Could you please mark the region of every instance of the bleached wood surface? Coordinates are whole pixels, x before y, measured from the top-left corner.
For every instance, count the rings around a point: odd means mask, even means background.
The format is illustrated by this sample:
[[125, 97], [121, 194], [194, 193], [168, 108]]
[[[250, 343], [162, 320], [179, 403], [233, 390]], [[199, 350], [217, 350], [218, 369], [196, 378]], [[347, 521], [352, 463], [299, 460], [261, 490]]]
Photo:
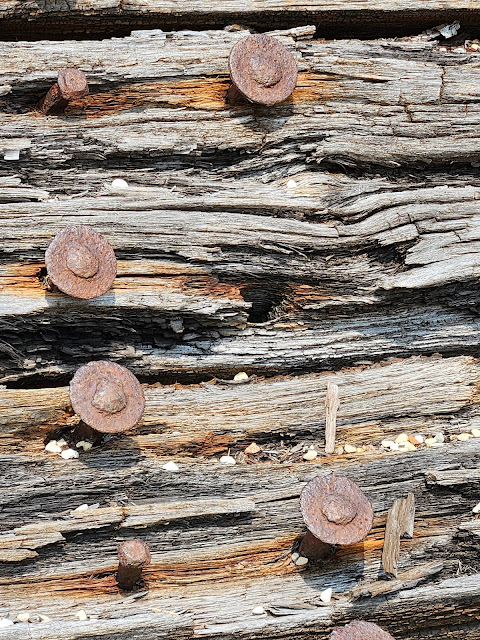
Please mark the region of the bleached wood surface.
[[[291, 103], [270, 109], [226, 105], [228, 50], [245, 32], [136, 33], [123, 39], [82, 42], [0, 42], [0, 224], [0, 509], [0, 617], [26, 612], [50, 616], [51, 622], [19, 623], [0, 632], [7, 640], [130, 640], [134, 638], [327, 639], [332, 629], [358, 616], [377, 622], [400, 640], [478, 640], [479, 563], [477, 558], [478, 528], [472, 509], [479, 500], [479, 439], [451, 442], [450, 437], [480, 427], [478, 285], [479, 254], [478, 87], [479, 54], [449, 49], [426, 39], [324, 42], [312, 39], [314, 29], [306, 27], [276, 34], [296, 54], [301, 74]], [[127, 436], [105, 438], [71, 462], [44, 451], [45, 440], [64, 436], [74, 446], [77, 421], [68, 402], [68, 380], [81, 363], [107, 357], [129, 367], [143, 382], [147, 405], [143, 422]], [[365, 543], [341, 550], [328, 566], [295, 567], [290, 556], [304, 532], [297, 497], [312, 476], [334, 470], [355, 480], [374, 503], [375, 524]], [[44, 250], [56, 232], [70, 223], [92, 224], [113, 243], [120, 271], [112, 291], [95, 301], [80, 302], [44, 290]], [[380, 564], [386, 518], [393, 501], [414, 492], [417, 508], [413, 539], [402, 541], [397, 580], [385, 581]], [[92, 94], [59, 117], [40, 117], [34, 106], [65, 65], [76, 64], [87, 72]], [[145, 575], [149, 590], [130, 595], [119, 592], [114, 579], [117, 542], [140, 534], [151, 546], [153, 560]], [[367, 447], [364, 453], [323, 455], [326, 383], [340, 385], [337, 443]], [[387, 452], [379, 443], [400, 433], [445, 434], [445, 446], [406, 453]], [[81, 15], [84, 25], [103, 15], [98, 5], [70, 4], [71, 18]], [[38, 6], [8, 2], [11, 21], [31, 10], [35, 32]], [[173, 9], [175, 5], [150, 3], [146, 26]], [[43, 3], [53, 30], [64, 8]], [[311, 444], [321, 453], [315, 462], [305, 463], [302, 456]], [[122, 21], [139, 12], [139, 5], [122, 3]], [[258, 442], [263, 452], [251, 458], [242, 452], [249, 443]], [[112, 190], [111, 181], [119, 176], [129, 182], [128, 190]], [[7, 149], [20, 149], [19, 161], [1, 160]], [[230, 378], [241, 370], [254, 376], [237, 385]], [[388, 6], [407, 12], [419, 7], [406, 1]], [[325, 606], [319, 594], [332, 586], [333, 602]], [[119, 14], [118, 3], [102, 3], [107, 15]], [[233, 467], [218, 463], [228, 451], [238, 462]], [[423, 8], [449, 10], [454, 5], [431, 2]], [[162, 466], [174, 459], [180, 471], [168, 472]], [[268, 15], [263, 4], [245, 11]], [[82, 622], [74, 615], [82, 608], [90, 619]], [[98, 505], [75, 513], [81, 504]], [[266, 614], [251, 614], [260, 605]]]

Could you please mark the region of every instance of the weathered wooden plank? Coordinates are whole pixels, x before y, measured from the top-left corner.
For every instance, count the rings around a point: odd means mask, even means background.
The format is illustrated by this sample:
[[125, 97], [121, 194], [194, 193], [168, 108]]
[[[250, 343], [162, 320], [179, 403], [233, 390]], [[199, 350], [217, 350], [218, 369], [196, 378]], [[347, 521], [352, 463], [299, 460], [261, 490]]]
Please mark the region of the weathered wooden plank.
[[[401, 572], [414, 568], [434, 551], [437, 563], [445, 563], [423, 577], [438, 575], [437, 583], [424, 587], [407, 578], [400, 594], [374, 600], [376, 622], [387, 622], [386, 629], [402, 629], [402, 619], [412, 602], [417, 604], [415, 619], [408, 626], [420, 639], [438, 626], [467, 626], [476, 616], [472, 604], [478, 598], [479, 575], [454, 577], [459, 560], [465, 563], [472, 553], [468, 544], [457, 545], [457, 530], [462, 522], [469, 522], [473, 500], [469, 489], [457, 491], [454, 497], [425, 483], [426, 470], [434, 466], [439, 472], [460, 466], [476, 470], [480, 441], [453, 444], [388, 458], [363, 457], [347, 465], [340, 459], [324, 464], [270, 465], [268, 484], [260, 471], [264, 465], [242, 465], [223, 468], [217, 464], [182, 463], [182, 474], [168, 474], [161, 469], [161, 460], [131, 454], [131, 451], [92, 451], [89, 465], [71, 464], [59, 459], [35, 460], [31, 456], [2, 456], [3, 484], [13, 468], [19, 477], [28, 470], [31, 483], [23, 483], [2, 498], [3, 522], [38, 519], [38, 513], [45, 518], [45, 530], [50, 520], [66, 509], [69, 511], [83, 500], [107, 503], [119, 499], [118, 486], [140, 513], [143, 503], [148, 514], [149, 496], [160, 494], [167, 507], [180, 491], [186, 501], [214, 493], [224, 499], [248, 497], [257, 503], [257, 510], [248, 518], [227, 516], [221, 521], [206, 518], [196, 527], [183, 527], [180, 520], [166, 527], [149, 526], [145, 533], [152, 550], [152, 564], [146, 572], [149, 591], [142, 599], [126, 598], [117, 590], [112, 573], [115, 571], [115, 546], [120, 536], [114, 528], [102, 534], [89, 532], [68, 536], [60, 548], [41, 551], [41, 556], [15, 568], [4, 565], [4, 577], [0, 579], [0, 602], [7, 598], [9, 610], [43, 613], [55, 619], [51, 626], [31, 627], [40, 633], [80, 633], [65, 637], [80, 637], [86, 627], [80, 626], [74, 631], [70, 625], [77, 609], [83, 607], [92, 618], [99, 617], [100, 631], [105, 618], [130, 619], [132, 616], [152, 616], [152, 608], [169, 611], [180, 616], [176, 623], [182, 627], [186, 611], [195, 635], [230, 637], [233, 633], [246, 633], [253, 638], [298, 635], [298, 626], [326, 639], [335, 620], [367, 615], [373, 609], [371, 598], [351, 603], [350, 591], [362, 581], [364, 587], [377, 581], [382, 546], [382, 530], [391, 500], [412, 491], [416, 494], [418, 507], [414, 540], [406, 541], [401, 559]], [[291, 562], [288, 551], [304, 530], [297, 500], [305, 481], [327, 469], [345, 473], [360, 484], [373, 503], [376, 515], [375, 527], [365, 543], [344, 550], [326, 567], [307, 567], [306, 573]], [[320, 590], [332, 585], [337, 598], [327, 607], [319, 599]], [[269, 613], [257, 618], [250, 613], [255, 606], [262, 605]], [[96, 509], [81, 513], [94, 522]], [[88, 626], [94, 634], [96, 619], [90, 619]]]
[[438, 23], [457, 19], [467, 26], [475, 26], [477, 4], [469, 0], [383, 0], [370, 7], [360, 0], [349, 2], [344, 0], [314, 1], [259, 0], [233, 1], [226, 3], [209, 3], [205, 0], [196, 0], [187, 4], [179, 0], [160, 1], [153, 0], [84, 0], [73, 3], [45, 2], [41, 3], [22, 0], [6, 0], [0, 4], [0, 24], [6, 37], [65, 37], [65, 33], [77, 34], [81, 38], [93, 34], [111, 35], [123, 34], [136, 25], [140, 27], [185, 27], [205, 28], [212, 25], [223, 25], [238, 22], [262, 28], [269, 28], [272, 24], [283, 25], [301, 24], [308, 20], [317, 22], [322, 29], [322, 36], [327, 33], [337, 37], [346, 34], [410, 34], [417, 29], [432, 27]]
[[[247, 106], [233, 108], [225, 103], [228, 81], [227, 58], [232, 45], [247, 32], [181, 33], [170, 37], [163, 32], [155, 37], [142, 36], [96, 43], [55, 43], [48, 46], [2, 43], [0, 52], [13, 63], [0, 76], [0, 82], [12, 87], [12, 95], [2, 100], [8, 111], [30, 110], [55, 77], [58, 69], [74, 57], [89, 77], [93, 90], [77, 109], [85, 118], [35, 117], [35, 112], [5, 114], [0, 150], [16, 139], [23, 140], [19, 166], [27, 160], [31, 168], [64, 166], [71, 162], [134, 160], [140, 156], [159, 159], [172, 156], [182, 163], [194, 158], [225, 165], [240, 159], [245, 171], [254, 163], [265, 171], [278, 165], [312, 162], [354, 165], [371, 164], [392, 167], [424, 163], [443, 164], [476, 162], [479, 145], [476, 129], [479, 116], [476, 54], [437, 52], [431, 43], [407, 42], [363, 43], [355, 40], [330, 43], [300, 39], [294, 30], [282, 38], [296, 52], [301, 73], [291, 103], [268, 110]], [[455, 64], [462, 64], [462, 75], [457, 74]]]
[[[339, 384], [342, 399], [337, 420], [337, 444], [375, 445], [378, 453], [381, 440], [404, 431], [430, 435], [440, 431], [450, 436], [480, 426], [477, 385], [480, 378], [480, 368], [477, 360], [470, 357], [446, 358], [415, 358], [329, 373], [259, 380], [253, 379], [246, 384], [227, 384], [220, 381], [188, 386], [174, 385], [145, 385], [146, 409], [141, 426], [131, 434], [131, 442], [146, 455], [164, 455], [181, 452], [210, 457], [225, 452], [229, 447], [236, 454], [251, 440], [266, 444], [267, 450], [277, 448], [273, 443], [284, 437], [307, 440], [316, 444], [319, 451], [324, 442], [325, 422], [324, 406], [327, 384]], [[69, 433], [72, 423], [67, 387], [31, 391], [23, 389], [3, 390], [0, 396], [0, 441], [3, 452], [20, 451], [23, 442], [28, 442], [29, 451], [42, 453], [44, 440], [50, 430], [65, 428], [64, 437], [73, 439]], [[124, 445], [122, 439], [109, 445], [121, 449]], [[284, 457], [281, 446], [277, 455]], [[453, 479], [449, 475], [446, 482], [451, 484]]]

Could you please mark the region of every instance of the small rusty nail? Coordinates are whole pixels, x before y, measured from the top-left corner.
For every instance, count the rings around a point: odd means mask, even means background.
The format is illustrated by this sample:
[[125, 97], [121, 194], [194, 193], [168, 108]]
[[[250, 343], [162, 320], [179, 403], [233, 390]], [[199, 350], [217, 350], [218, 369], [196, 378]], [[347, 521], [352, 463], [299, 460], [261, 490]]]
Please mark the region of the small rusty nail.
[[230, 53], [229, 60], [229, 68], [232, 84], [227, 97], [229, 101], [234, 103], [238, 101], [238, 92], [248, 100], [254, 103], [270, 106], [278, 104], [286, 100], [291, 94], [295, 88], [298, 74], [296, 61], [290, 50], [273, 37], [264, 34], [248, 35], [235, 44]]
[[44, 115], [51, 115], [63, 112], [70, 101], [84, 97], [89, 94], [89, 89], [86, 77], [84, 72], [80, 70], [71, 68], [67, 68], [59, 71], [58, 80], [50, 89], [41, 102], [40, 107]]
[[115, 363], [107, 361], [89, 362], [77, 370], [70, 384], [70, 398], [73, 409], [83, 422], [99, 432], [118, 433], [126, 431], [135, 426], [141, 419], [145, 406], [145, 400], [142, 388], [136, 377], [127, 369]]
[[141, 578], [142, 569], [150, 563], [151, 557], [148, 545], [140, 539], [133, 539], [121, 543], [117, 548], [119, 560], [117, 576], [117, 580], [119, 587], [123, 590], [131, 590]]
[[50, 282], [61, 291], [71, 296], [83, 299], [89, 299], [97, 297], [107, 292], [111, 287], [116, 276], [116, 259], [113, 249], [106, 239], [92, 228], [84, 226], [72, 226], [64, 229], [57, 234], [47, 249], [45, 256], [46, 266]]
[[330, 637], [330, 640], [394, 640], [393, 636], [379, 627], [378, 625], [368, 622], [355, 620], [341, 629], [333, 631]]
[[348, 479], [334, 474], [315, 477], [302, 490], [300, 498], [300, 508], [308, 531], [300, 546], [300, 553], [311, 560], [325, 560], [333, 555], [337, 546], [353, 544], [359, 542], [365, 538], [371, 529], [373, 522], [373, 510], [369, 501], [355, 483]]

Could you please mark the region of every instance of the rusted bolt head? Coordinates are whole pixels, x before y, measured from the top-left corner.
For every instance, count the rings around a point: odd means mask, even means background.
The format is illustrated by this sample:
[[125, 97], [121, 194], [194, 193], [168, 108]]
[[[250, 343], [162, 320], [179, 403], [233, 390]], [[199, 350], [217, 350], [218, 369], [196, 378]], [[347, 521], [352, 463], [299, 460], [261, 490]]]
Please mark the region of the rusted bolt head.
[[126, 431], [135, 426], [141, 418], [145, 407], [145, 401], [142, 388], [136, 377], [127, 369], [115, 363], [107, 361], [89, 362], [77, 370], [70, 384], [70, 398], [73, 409], [83, 422], [100, 432], [115, 433]]
[[116, 276], [116, 258], [112, 247], [104, 237], [92, 228], [84, 226], [72, 226], [65, 228], [57, 234], [47, 249], [45, 256], [46, 267], [50, 279], [54, 285], [63, 292], [74, 297], [85, 299], [95, 298], [103, 294], [110, 289]]
[[330, 640], [394, 640], [394, 638], [388, 633], [375, 624], [373, 623], [361, 621], [354, 621], [339, 630], [334, 630], [330, 637]]
[[298, 74], [296, 61], [291, 52], [286, 47], [273, 37], [262, 34], [248, 36], [240, 41], [232, 48], [229, 58], [229, 69], [232, 81], [237, 88], [246, 98], [252, 102], [265, 105], [274, 105], [282, 102], [288, 98], [295, 88]]
[[333, 545], [344, 545], [353, 544], [364, 539], [371, 529], [373, 522], [373, 509], [368, 499], [358, 487], [349, 479], [333, 474], [319, 476], [310, 481], [301, 492], [300, 501], [300, 506], [303, 518], [308, 529], [314, 536], [323, 542]]
[[84, 72], [80, 70], [71, 68], [67, 68], [59, 71], [58, 76], [58, 84], [62, 98], [66, 100], [78, 99], [87, 96], [89, 92], [87, 80]]

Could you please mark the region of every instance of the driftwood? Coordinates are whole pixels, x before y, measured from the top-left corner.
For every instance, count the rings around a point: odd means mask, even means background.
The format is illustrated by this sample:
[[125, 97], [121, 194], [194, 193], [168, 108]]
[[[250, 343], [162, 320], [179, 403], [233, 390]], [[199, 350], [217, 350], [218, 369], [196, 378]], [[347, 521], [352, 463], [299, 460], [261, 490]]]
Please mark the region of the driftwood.
[[[435, 26], [456, 10], [474, 21], [468, 2], [383, 2], [366, 18], [365, 3], [249, 4], [219, 10], [205, 3], [114, 2], [0, 3], [0, 24], [12, 39], [0, 43], [0, 213], [2, 224], [0, 254], [0, 615], [17, 623], [0, 630], [0, 638], [46, 640], [161, 638], [327, 639], [332, 630], [359, 616], [378, 623], [400, 640], [479, 640], [480, 569], [477, 550], [480, 527], [472, 510], [480, 500], [479, 438], [457, 441], [458, 435], [480, 428], [478, 274], [479, 270], [478, 55], [473, 49], [428, 38], [323, 41], [314, 38], [315, 27], [301, 26], [329, 15], [331, 26], [345, 9], [352, 30], [363, 20], [365, 28]], [[82, 363], [104, 357], [128, 366], [142, 382], [147, 404], [142, 424], [126, 435], [99, 439], [75, 461], [45, 452], [45, 442], [62, 437], [75, 447], [80, 427], [69, 403], [68, 380]], [[260, 26], [296, 27], [274, 33], [294, 52], [300, 68], [299, 82], [290, 102], [271, 109], [226, 105], [228, 52], [246, 30], [139, 32], [139, 27], [224, 25], [227, 18]], [[349, 476], [366, 492], [375, 510], [374, 527], [364, 543], [341, 549], [329, 564], [297, 567], [291, 559], [305, 530], [297, 503], [301, 489], [315, 475], [332, 471]], [[57, 231], [73, 222], [92, 225], [114, 245], [119, 275], [110, 293], [86, 303], [45, 289], [44, 251]], [[413, 538], [402, 540], [396, 579], [383, 580], [381, 557], [389, 508], [412, 493], [416, 506]], [[123, 594], [115, 582], [117, 543], [135, 536], [146, 539], [153, 555], [141, 590]], [[67, 64], [86, 71], [91, 95], [68, 106], [65, 115], [43, 117], [37, 104]], [[406, 452], [388, 451], [381, 441], [401, 433], [445, 436], [441, 446]], [[341, 389], [334, 453], [325, 455], [325, 392], [330, 383]], [[58, 33], [61, 26], [69, 34], [88, 28], [92, 34], [130, 36], [97, 41], [14, 42], [16, 29], [33, 39]], [[310, 446], [320, 455], [313, 463], [302, 460]], [[228, 466], [218, 460], [229, 451], [237, 464]], [[333, 588], [332, 603], [322, 602], [321, 592]], [[126, 179], [129, 188], [112, 187], [114, 177]], [[257, 455], [244, 452], [253, 441], [262, 449]], [[239, 384], [231, 378], [240, 371], [250, 376]], [[16, 621], [28, 611], [31, 622]], [[177, 472], [163, 467], [175, 460]], [[356, 452], [341, 453], [348, 443]]]

